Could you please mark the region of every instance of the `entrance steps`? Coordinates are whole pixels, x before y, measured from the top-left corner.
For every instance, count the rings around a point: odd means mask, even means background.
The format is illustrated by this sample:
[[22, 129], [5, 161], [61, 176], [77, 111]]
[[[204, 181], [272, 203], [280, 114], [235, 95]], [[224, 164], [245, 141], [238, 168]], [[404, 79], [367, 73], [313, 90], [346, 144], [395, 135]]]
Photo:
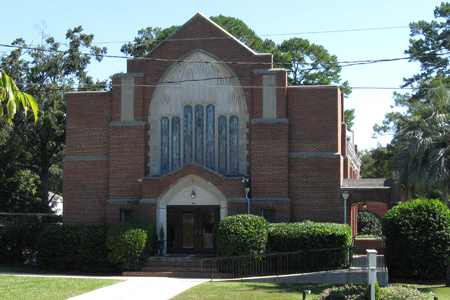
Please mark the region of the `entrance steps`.
[[211, 271], [212, 265], [211, 261], [202, 261], [202, 260], [213, 256], [197, 255], [170, 255], [166, 256], [157, 256], [149, 257], [146, 266], [143, 267], [141, 271], [127, 271], [123, 272], [123, 276], [138, 276], [161, 277], [195, 278], [211, 278]]

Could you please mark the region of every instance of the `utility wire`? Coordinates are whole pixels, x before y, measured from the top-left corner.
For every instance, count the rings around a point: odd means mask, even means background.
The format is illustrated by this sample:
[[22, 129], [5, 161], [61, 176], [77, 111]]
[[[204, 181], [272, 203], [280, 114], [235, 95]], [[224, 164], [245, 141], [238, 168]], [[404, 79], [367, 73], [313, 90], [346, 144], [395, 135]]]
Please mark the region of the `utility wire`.
[[[450, 55], [450, 52], [441, 53], [411, 57], [391, 58], [381, 59], [348, 61], [332, 62], [301, 62], [301, 64], [306, 65], [331, 64], [335, 64], [341, 67], [354, 66], [352, 65], [370, 64], [384, 62], [390, 62], [404, 60], [408, 60], [424, 58], [428, 57], [445, 56]], [[217, 62], [195, 61], [189, 61], [177, 59], [154, 58], [146, 57], [134, 57], [136, 59], [148, 60], [153, 61], [173, 62], [182, 63], [195, 63], [216, 64], [239, 65], [288, 65], [295, 64], [300, 62], [276, 62], [272, 63], [256, 62]], [[66, 54], [74, 54], [74, 51], [65, 50], [67, 51], [60, 50], [44, 49], [35, 47], [23, 46], [0, 44], [0, 47], [7, 47], [11, 48], [24, 49], [36, 51], [42, 51], [59, 53]], [[129, 59], [133, 57], [122, 56], [116, 55], [98, 54], [86, 53], [75, 53], [81, 56], [89, 56], [107, 58], [112, 58]]]
[[[394, 27], [388, 27], [370, 28], [348, 29], [339, 30], [319, 31], [304, 32], [292, 33], [279, 33], [258, 35], [258, 37], [281, 36], [301, 35], [314, 34], [338, 33], [348, 32], [369, 31], [381, 30], [402, 29], [409, 28], [409, 26], [396, 26]], [[235, 39], [243, 38], [254, 37], [249, 35], [243, 35], [238, 38], [233, 36], [223, 37], [213, 37], [197, 38], [175, 39], [163, 40], [165, 39], [152, 39], [155, 41], [160, 42], [165, 41], [169, 42], [174, 41], [179, 41], [202, 40], [211, 40], [230, 39], [237, 38]], [[116, 42], [97, 42], [94, 44], [116, 44], [131, 43], [135, 41], [118, 41]]]

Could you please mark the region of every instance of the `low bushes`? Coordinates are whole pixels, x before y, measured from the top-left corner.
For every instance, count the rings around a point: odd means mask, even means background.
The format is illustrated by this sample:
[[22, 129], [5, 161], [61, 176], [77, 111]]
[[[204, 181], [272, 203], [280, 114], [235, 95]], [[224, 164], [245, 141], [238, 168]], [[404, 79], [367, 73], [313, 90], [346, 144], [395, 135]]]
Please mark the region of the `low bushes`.
[[[347, 300], [345, 299], [363, 300], [370, 299], [369, 287], [350, 285], [345, 285], [340, 287], [333, 287], [325, 290], [318, 296], [313, 299], [320, 300]], [[429, 299], [429, 297], [423, 293], [414, 288], [399, 286], [388, 286], [383, 288], [376, 290], [376, 295], [375, 299], [386, 300], [396, 300], [405, 299], [424, 300]]]
[[110, 252], [108, 255], [109, 260], [114, 263], [119, 265], [122, 270], [131, 270], [140, 268], [144, 263], [145, 259], [151, 254], [154, 242], [156, 239], [156, 227], [152, 223], [132, 221], [130, 222], [122, 222], [112, 226], [107, 235], [106, 240], [106, 245]]
[[270, 225], [268, 232], [268, 243], [270, 252], [281, 252], [305, 250], [335, 248], [347, 248], [351, 246], [352, 238], [352, 233], [349, 225], [332, 223], [319, 223], [308, 221], [297, 223], [275, 223]]
[[32, 262], [35, 253], [37, 249], [38, 236], [50, 225], [58, 219], [50, 218], [43, 220], [35, 216], [21, 216], [19, 217], [15, 216], [9, 220], [7, 218], [2, 221], [7, 223], [7, 225], [0, 227], [0, 263], [17, 263]]
[[425, 279], [441, 279], [445, 278], [446, 271], [448, 260], [450, 253], [450, 210], [443, 203], [438, 200], [422, 199], [415, 199], [401, 204], [389, 210], [383, 219], [383, 233], [385, 237], [387, 266], [388, 265], [390, 276], [400, 278]]
[[253, 215], [236, 215], [225, 218], [221, 221], [216, 232], [216, 239], [217, 243], [216, 250], [218, 256], [229, 256], [255, 254], [260, 254], [265, 252], [268, 239], [268, 227], [269, 223], [262, 217]]
[[76, 225], [72, 226], [64, 225], [57, 226], [55, 225], [47, 228], [40, 236], [38, 241], [37, 266], [44, 269], [53, 270], [90, 271], [88, 272], [107, 272], [117, 270], [117, 268], [108, 260], [107, 255], [108, 250], [105, 243], [107, 233], [110, 227], [108, 226], [86, 226]]
[[350, 253], [349, 249], [352, 241], [352, 235], [350, 226], [342, 224], [326, 223], [317, 223], [309, 221], [298, 223], [279, 223], [271, 224], [266, 222], [262, 217], [251, 215], [239, 215], [229, 217], [221, 221], [216, 233], [217, 245], [217, 256], [232, 256], [278, 252], [289, 252], [294, 251], [339, 248], [332, 251], [306, 251], [301, 254], [280, 258], [275, 264], [270, 257], [257, 257], [254, 261], [246, 260], [248, 266], [239, 265], [240, 271], [245, 272], [252, 269], [260, 269], [269, 272], [271, 268], [276, 268], [276, 264], [282, 264], [285, 271], [297, 272], [326, 270], [346, 268], [349, 264]]
[[40, 268], [59, 271], [64, 270], [90, 272], [112, 272], [129, 268], [132, 269], [141, 266], [143, 259], [150, 255], [156, 234], [155, 225], [145, 222], [123, 222], [110, 226], [59, 225], [46, 228], [39, 237], [37, 248], [37, 264]]

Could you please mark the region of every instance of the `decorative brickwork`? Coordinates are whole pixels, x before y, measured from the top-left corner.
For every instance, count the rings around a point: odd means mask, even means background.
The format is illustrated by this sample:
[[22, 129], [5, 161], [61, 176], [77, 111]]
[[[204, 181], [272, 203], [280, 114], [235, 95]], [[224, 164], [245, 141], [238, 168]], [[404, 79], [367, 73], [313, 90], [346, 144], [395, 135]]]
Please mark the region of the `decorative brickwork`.
[[[307, 220], [344, 223], [344, 204], [341, 187], [343, 178], [358, 178], [358, 170], [353, 168], [348, 153], [342, 94], [337, 86], [313, 86], [287, 87], [287, 71], [273, 68], [272, 55], [255, 53], [201, 14], [197, 14], [145, 58], [128, 59], [128, 73], [114, 75], [112, 92], [69, 93], [67, 97], [67, 151], [64, 166], [64, 223], [69, 224], [112, 224], [120, 221], [123, 210], [136, 219], [166, 225], [166, 205], [220, 205], [220, 217], [249, 212], [260, 215], [265, 211], [277, 222], [294, 222]], [[203, 119], [193, 119], [184, 113], [184, 107], [215, 106], [215, 120], [208, 119], [208, 130], [204, 128]], [[208, 141], [209, 162], [191, 160], [187, 163], [175, 161], [187, 153], [200, 153]], [[162, 132], [162, 117], [169, 122], [181, 122], [180, 128]], [[218, 148], [218, 119], [221, 115], [228, 131], [221, 131], [221, 155]], [[161, 171], [162, 144], [168, 162]], [[231, 119], [237, 120], [237, 133], [232, 133]], [[183, 120], [192, 120], [193, 129], [182, 129], [187, 123]], [[189, 130], [192, 142], [186, 142], [185, 130]], [[216, 166], [220, 155], [222, 168]], [[194, 201], [188, 202], [191, 190]]]

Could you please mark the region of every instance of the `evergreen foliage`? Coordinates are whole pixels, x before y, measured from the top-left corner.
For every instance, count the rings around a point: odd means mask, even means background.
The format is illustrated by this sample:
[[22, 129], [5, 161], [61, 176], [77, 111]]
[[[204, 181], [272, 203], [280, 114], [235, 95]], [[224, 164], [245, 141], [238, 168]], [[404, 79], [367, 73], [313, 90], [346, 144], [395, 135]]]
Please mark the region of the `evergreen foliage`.
[[151, 253], [156, 239], [156, 225], [146, 222], [132, 221], [128, 221], [113, 225], [108, 232], [106, 239], [106, 247], [110, 250], [108, 257], [111, 262], [118, 265], [120, 269], [125, 270], [139, 269]]
[[359, 211], [357, 217], [357, 221], [358, 235], [373, 235], [381, 237], [382, 235], [382, 229], [381, 220], [378, 216], [371, 212], [367, 211]]
[[60, 271], [65, 270], [73, 271], [104, 272], [118, 270], [107, 258], [108, 249], [106, 247], [105, 242], [109, 226], [59, 225], [55, 225], [47, 228], [43, 231], [38, 240], [37, 266], [43, 269]]
[[268, 238], [268, 247], [271, 252], [278, 252], [295, 251], [317, 249], [340, 248], [347, 248], [351, 246], [352, 239], [352, 235], [350, 226], [346, 224], [326, 223], [320, 223], [308, 221], [296, 223], [278, 223], [270, 224]]
[[217, 243], [216, 250], [218, 256], [230, 256], [256, 254], [264, 253], [266, 249], [268, 238], [268, 227], [269, 223], [261, 216], [249, 215], [234, 215], [226, 218], [221, 221], [216, 232], [216, 239]]
[[390, 276], [398, 278], [429, 279], [445, 279], [447, 261], [450, 253], [450, 212], [447, 206], [438, 200], [428, 199], [417, 199], [400, 204], [389, 210], [383, 218], [382, 227], [386, 245], [386, 257], [389, 270]]

